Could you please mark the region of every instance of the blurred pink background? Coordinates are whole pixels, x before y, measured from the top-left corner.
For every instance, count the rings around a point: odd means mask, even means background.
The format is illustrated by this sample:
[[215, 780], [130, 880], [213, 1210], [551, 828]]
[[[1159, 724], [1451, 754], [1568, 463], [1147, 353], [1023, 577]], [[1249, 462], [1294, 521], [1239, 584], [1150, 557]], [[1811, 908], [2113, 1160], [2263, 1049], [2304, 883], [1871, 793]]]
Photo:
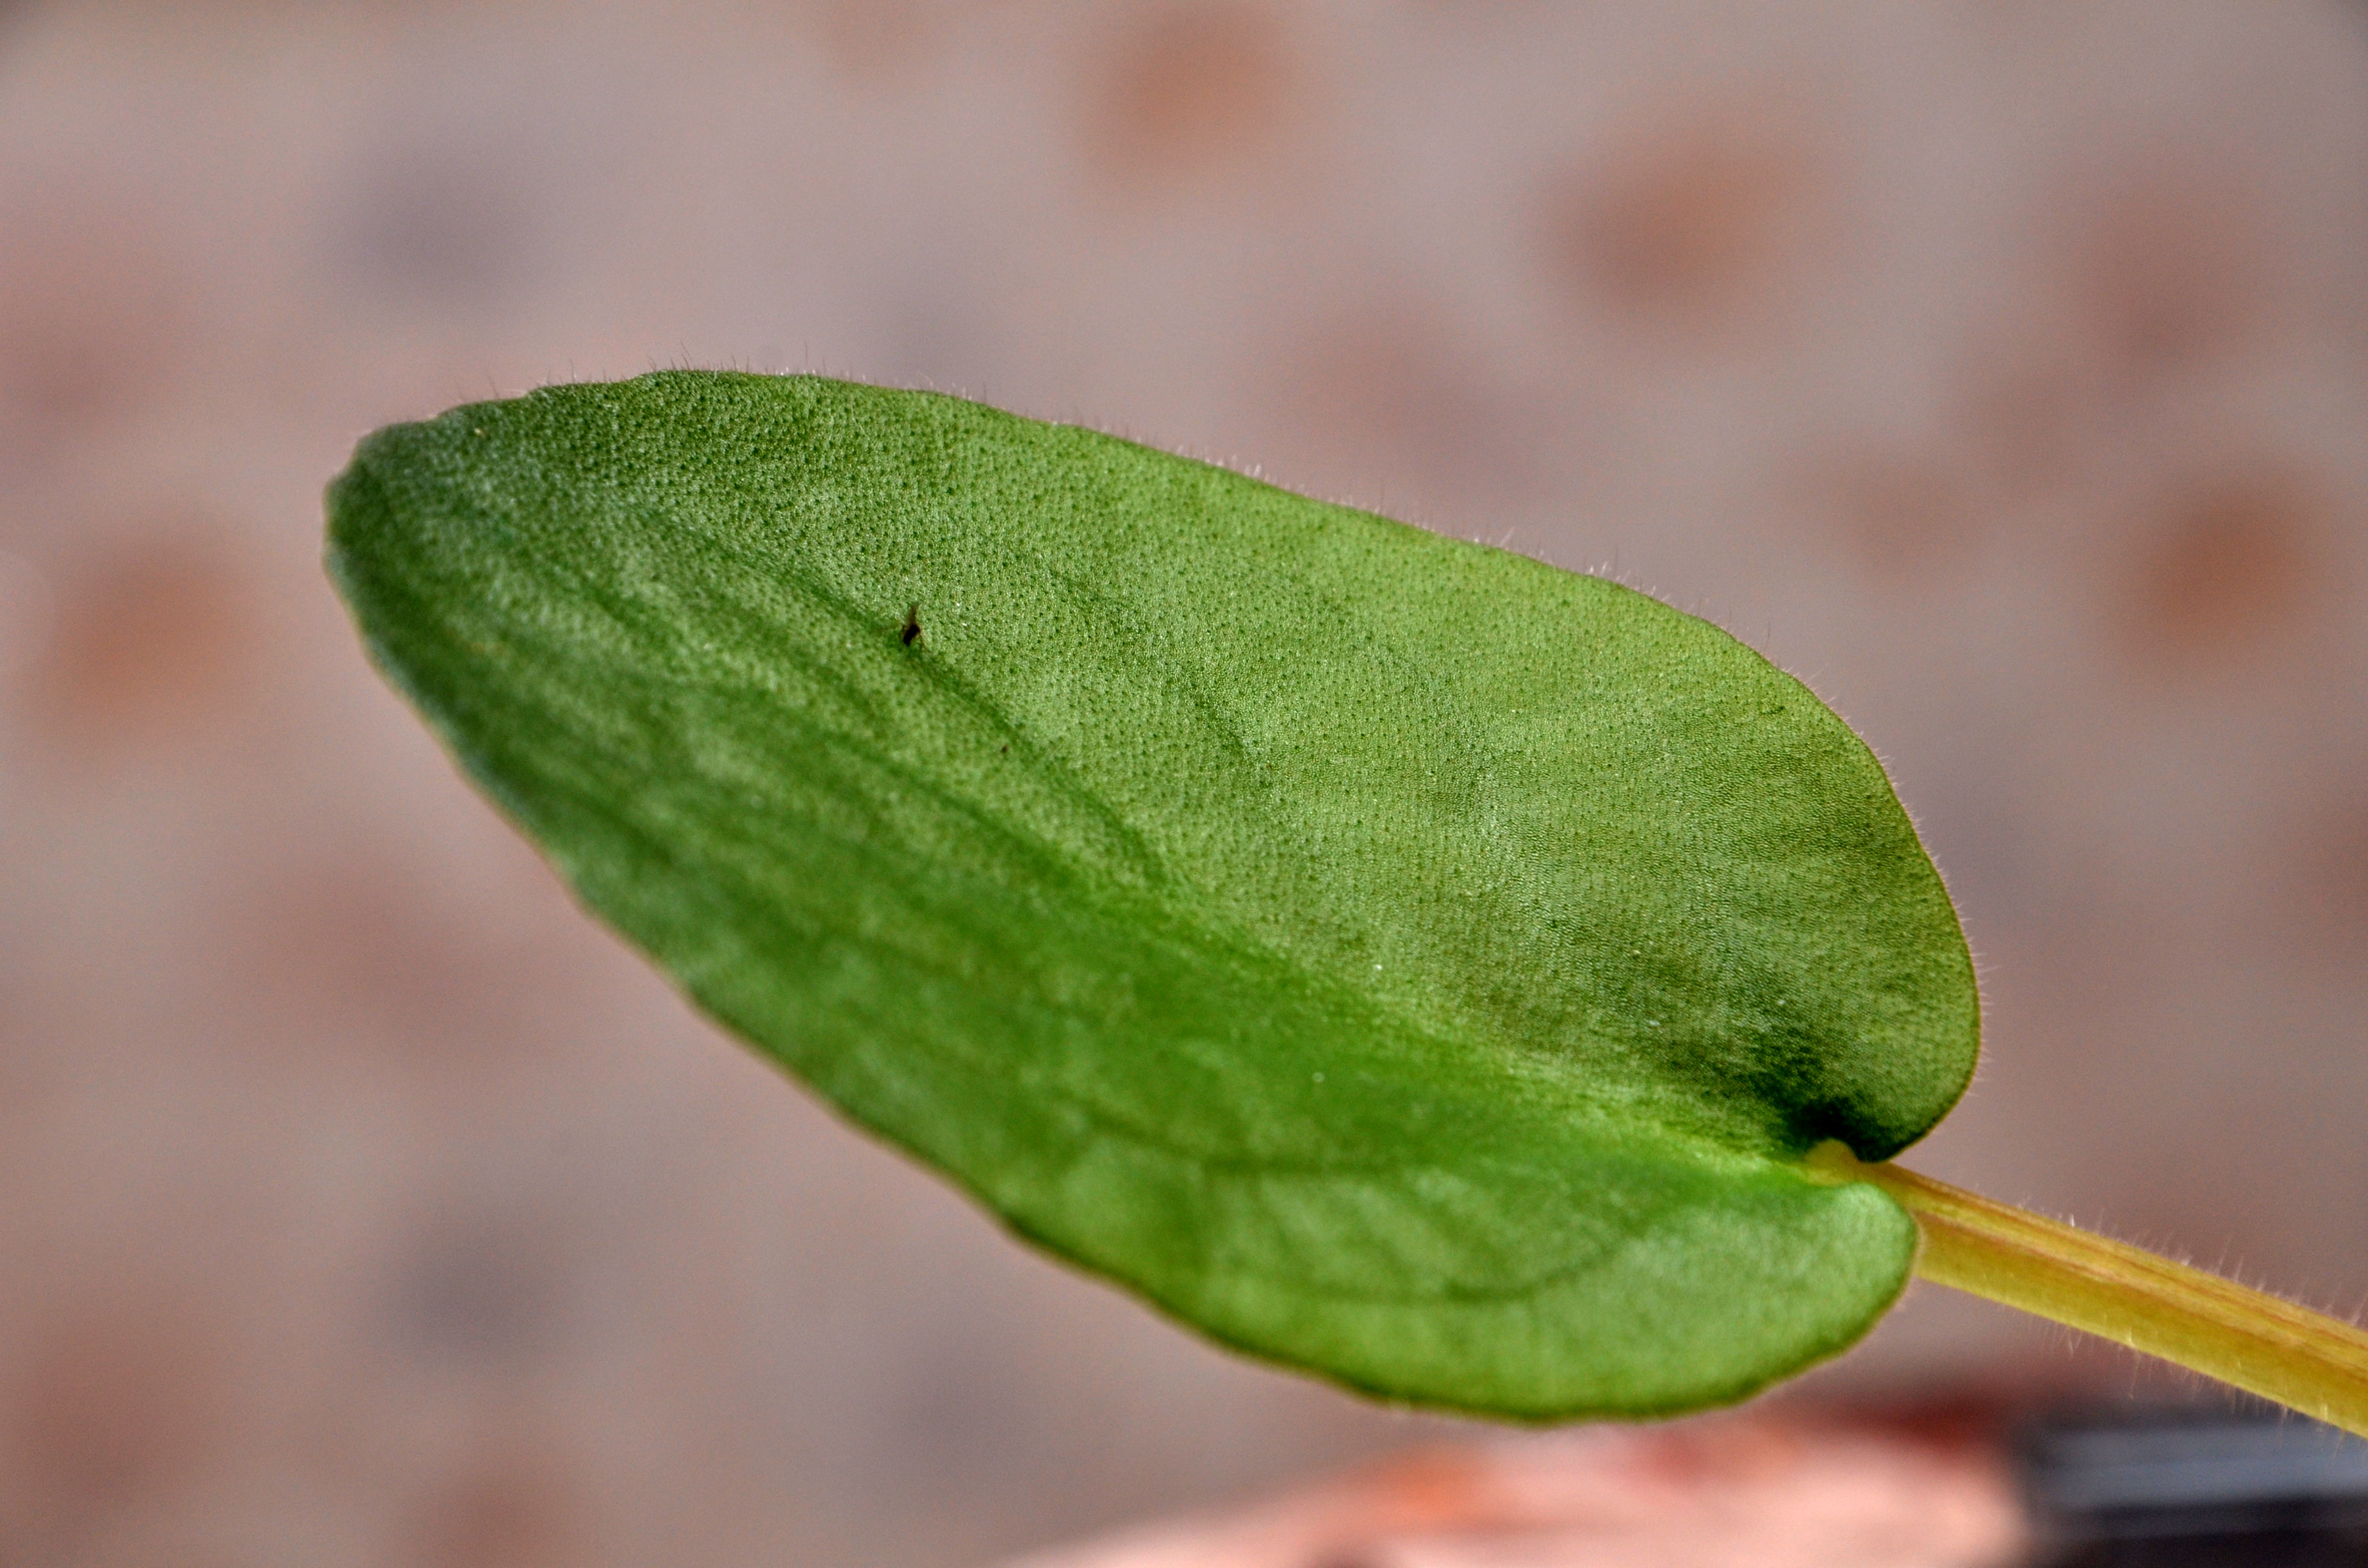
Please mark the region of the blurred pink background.
[[[2368, 1283], [2368, 7], [2323, 0], [1662, 5], [457, 3], [0, 2], [0, 1564], [973, 1564], [1456, 1432], [1231, 1359], [1009, 1242], [952, 1193], [851, 1132], [707, 1026], [566, 897], [369, 670], [318, 568], [321, 488], [367, 428], [543, 382], [686, 364], [804, 369], [950, 390], [1109, 429], [1641, 586], [1725, 625], [1816, 687], [1884, 755], [1954, 891], [1986, 973], [1987, 1065], [1957, 1115], [1908, 1163], [2351, 1311]], [[1945, 1292], [1920, 1289], [1871, 1342], [1788, 1398], [1874, 1403], [2139, 1381], [2116, 1353]]]

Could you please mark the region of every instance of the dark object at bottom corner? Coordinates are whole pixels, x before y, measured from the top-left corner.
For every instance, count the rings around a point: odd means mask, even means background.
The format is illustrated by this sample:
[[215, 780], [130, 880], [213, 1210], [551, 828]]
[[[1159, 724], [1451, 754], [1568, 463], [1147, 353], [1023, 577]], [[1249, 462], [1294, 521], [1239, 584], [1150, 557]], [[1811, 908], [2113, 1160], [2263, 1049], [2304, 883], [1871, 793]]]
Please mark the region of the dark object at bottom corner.
[[2017, 1443], [2021, 1482], [2039, 1544], [2033, 1561], [2049, 1568], [2368, 1568], [2368, 1444], [2328, 1426], [2265, 1407], [2203, 1412], [2179, 1408], [2063, 1415], [2031, 1425]]

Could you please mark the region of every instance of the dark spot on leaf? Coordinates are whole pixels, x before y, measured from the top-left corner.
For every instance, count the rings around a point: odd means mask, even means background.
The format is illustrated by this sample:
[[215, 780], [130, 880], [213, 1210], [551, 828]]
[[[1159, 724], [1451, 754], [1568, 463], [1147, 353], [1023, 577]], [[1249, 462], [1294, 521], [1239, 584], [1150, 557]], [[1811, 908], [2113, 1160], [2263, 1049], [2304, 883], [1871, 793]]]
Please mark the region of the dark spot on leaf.
[[918, 640], [922, 633], [917, 612], [918, 608], [916, 603], [909, 607], [901, 629], [900, 637], [904, 645], [909, 647]]

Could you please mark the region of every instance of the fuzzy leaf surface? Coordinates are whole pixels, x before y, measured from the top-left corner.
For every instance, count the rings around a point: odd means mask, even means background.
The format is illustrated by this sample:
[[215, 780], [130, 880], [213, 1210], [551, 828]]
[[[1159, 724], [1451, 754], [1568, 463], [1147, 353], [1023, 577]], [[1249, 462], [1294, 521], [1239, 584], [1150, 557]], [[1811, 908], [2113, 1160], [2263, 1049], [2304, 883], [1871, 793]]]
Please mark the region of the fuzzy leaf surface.
[[330, 491], [330, 564], [377, 661], [595, 911], [646, 950], [698, 1004], [877, 1133], [952, 1176], [1019, 1232], [1232, 1345], [1393, 1398], [1524, 1417], [1660, 1414], [1733, 1400], [1853, 1342], [1898, 1295], [1914, 1250], [1913, 1221], [1875, 1187], [1813, 1182], [1798, 1159], [1826, 1138], [1879, 1160], [1926, 1132], [1964, 1089], [1978, 1037], [1973, 971], [1951, 903], [1875, 758], [1812, 693], [1721, 631], [1622, 586], [1281, 491], [1226, 470], [950, 398], [811, 379], [679, 371], [474, 405], [370, 436]]

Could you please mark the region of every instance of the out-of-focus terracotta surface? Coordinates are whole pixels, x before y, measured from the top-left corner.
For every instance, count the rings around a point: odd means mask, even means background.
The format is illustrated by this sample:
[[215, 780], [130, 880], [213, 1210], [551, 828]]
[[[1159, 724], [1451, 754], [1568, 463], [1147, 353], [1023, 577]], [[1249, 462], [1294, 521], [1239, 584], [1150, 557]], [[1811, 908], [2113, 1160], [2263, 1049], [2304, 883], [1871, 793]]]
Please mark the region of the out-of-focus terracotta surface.
[[1993, 1445], [1967, 1435], [1947, 1442], [1885, 1429], [1763, 1417], [1701, 1420], [1660, 1428], [1617, 1430], [1417, 1451], [1223, 1515], [1134, 1528], [1092, 1543], [1021, 1559], [1008, 1568], [1997, 1568], [2023, 1560], [2030, 1545], [2023, 1517]]
[[[319, 490], [368, 427], [542, 381], [689, 362], [812, 369], [951, 389], [1110, 428], [1639, 585], [1717, 619], [1815, 684], [1885, 756], [1958, 896], [1986, 976], [1988, 1062], [1961, 1111], [1915, 1160], [1939, 1176], [2180, 1249], [2346, 1309], [2368, 1293], [2368, 14], [2348, 0], [1565, 6], [1167, 0], [1146, 5], [21, 0], [0, 6], [0, 1564], [966, 1564], [1219, 1499], [1448, 1432], [1229, 1358], [1013, 1245], [951, 1193], [853, 1134], [703, 1024], [564, 894], [370, 672], [318, 569]], [[1860, 1396], [1952, 1381], [2125, 1383], [2126, 1362], [1941, 1292], [1926, 1292], [1808, 1389]]]

